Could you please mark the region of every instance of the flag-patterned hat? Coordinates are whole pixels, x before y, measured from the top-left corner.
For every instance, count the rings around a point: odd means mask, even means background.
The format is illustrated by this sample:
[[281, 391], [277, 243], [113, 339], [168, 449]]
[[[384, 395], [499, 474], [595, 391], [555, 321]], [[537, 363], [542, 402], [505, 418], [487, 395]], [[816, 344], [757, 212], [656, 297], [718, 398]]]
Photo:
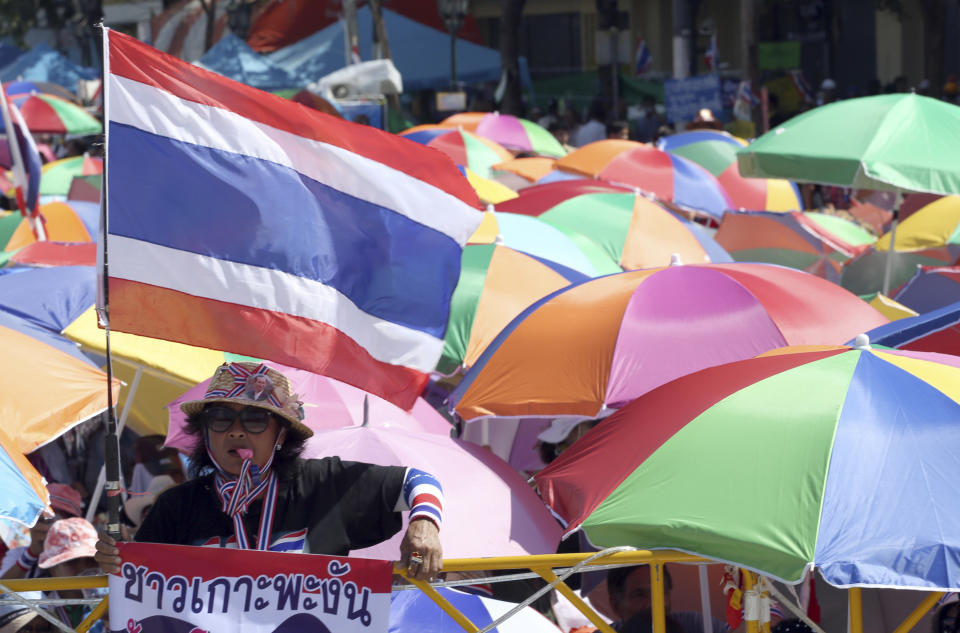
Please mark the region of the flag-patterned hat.
[[290, 431], [303, 440], [313, 435], [313, 431], [302, 422], [304, 415], [302, 405], [298, 394], [291, 393], [289, 380], [280, 372], [261, 363], [249, 362], [235, 362], [222, 364], [211, 378], [203, 399], [184, 402], [180, 405], [182, 411], [188, 415], [192, 415], [203, 410], [207, 404], [219, 402], [233, 402], [265, 409], [290, 422]]

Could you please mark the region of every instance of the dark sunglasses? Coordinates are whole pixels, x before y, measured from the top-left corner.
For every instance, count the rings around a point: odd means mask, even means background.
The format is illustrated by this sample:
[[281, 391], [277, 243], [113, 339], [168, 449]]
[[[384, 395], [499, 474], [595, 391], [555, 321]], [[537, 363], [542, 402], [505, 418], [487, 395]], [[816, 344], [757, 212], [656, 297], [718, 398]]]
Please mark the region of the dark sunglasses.
[[205, 427], [212, 431], [219, 432], [227, 432], [238, 418], [243, 429], [250, 434], [259, 434], [265, 431], [269, 425], [272, 414], [267, 410], [256, 407], [246, 407], [238, 411], [228, 407], [218, 406], [213, 406], [202, 410], [201, 421]]

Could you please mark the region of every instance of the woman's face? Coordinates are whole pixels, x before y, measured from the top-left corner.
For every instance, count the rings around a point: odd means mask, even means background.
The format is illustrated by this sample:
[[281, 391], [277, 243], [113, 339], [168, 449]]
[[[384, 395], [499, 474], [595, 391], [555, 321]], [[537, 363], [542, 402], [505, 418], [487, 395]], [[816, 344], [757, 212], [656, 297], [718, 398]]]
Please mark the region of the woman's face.
[[[230, 427], [220, 433], [207, 426], [206, 433], [209, 451], [227, 474], [235, 476], [239, 475], [243, 460], [237, 452], [238, 449], [250, 449], [253, 453], [253, 460], [257, 465], [262, 466], [266, 463], [274, 449], [280, 430], [280, 425], [272, 414], [266, 429], [259, 433], [251, 433], [246, 430], [239, 419], [234, 419]], [[239, 403], [218, 403], [216, 407], [226, 407], [238, 413], [247, 407]]]

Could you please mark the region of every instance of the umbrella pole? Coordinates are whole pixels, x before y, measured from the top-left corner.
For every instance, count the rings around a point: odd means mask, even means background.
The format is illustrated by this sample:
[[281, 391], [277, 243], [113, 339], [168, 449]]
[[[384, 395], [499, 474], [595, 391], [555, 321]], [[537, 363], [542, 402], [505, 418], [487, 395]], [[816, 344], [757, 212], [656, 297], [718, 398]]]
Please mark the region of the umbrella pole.
[[713, 633], [712, 610], [710, 599], [708, 575], [708, 569], [706, 564], [698, 564], [698, 574], [701, 605], [701, 611], [703, 618], [703, 633]]
[[862, 633], [862, 592], [860, 587], [851, 587], [848, 591], [848, 633]]
[[665, 596], [664, 567], [662, 563], [654, 563], [650, 565], [652, 604], [652, 629], [653, 633], [665, 633], [666, 629]]
[[895, 238], [898, 221], [899, 210], [903, 199], [902, 193], [898, 191], [896, 197], [893, 212], [890, 234], [890, 242], [885, 263], [885, 267], [882, 291], [885, 296], [889, 296], [889, 289], [893, 260], [895, 256]]

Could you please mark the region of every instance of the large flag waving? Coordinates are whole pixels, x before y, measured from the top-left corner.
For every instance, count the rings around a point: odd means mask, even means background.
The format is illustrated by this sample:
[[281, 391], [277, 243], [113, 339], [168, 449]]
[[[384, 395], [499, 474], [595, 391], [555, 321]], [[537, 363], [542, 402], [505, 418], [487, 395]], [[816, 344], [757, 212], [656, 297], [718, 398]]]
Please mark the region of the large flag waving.
[[450, 160], [432, 149], [368, 127], [345, 122], [188, 64], [119, 33], [105, 29], [107, 149], [106, 180], [108, 212], [109, 316], [112, 329], [268, 359], [331, 376], [410, 408], [441, 354], [451, 295], [458, 280], [462, 247], [481, 220], [478, 198]]

